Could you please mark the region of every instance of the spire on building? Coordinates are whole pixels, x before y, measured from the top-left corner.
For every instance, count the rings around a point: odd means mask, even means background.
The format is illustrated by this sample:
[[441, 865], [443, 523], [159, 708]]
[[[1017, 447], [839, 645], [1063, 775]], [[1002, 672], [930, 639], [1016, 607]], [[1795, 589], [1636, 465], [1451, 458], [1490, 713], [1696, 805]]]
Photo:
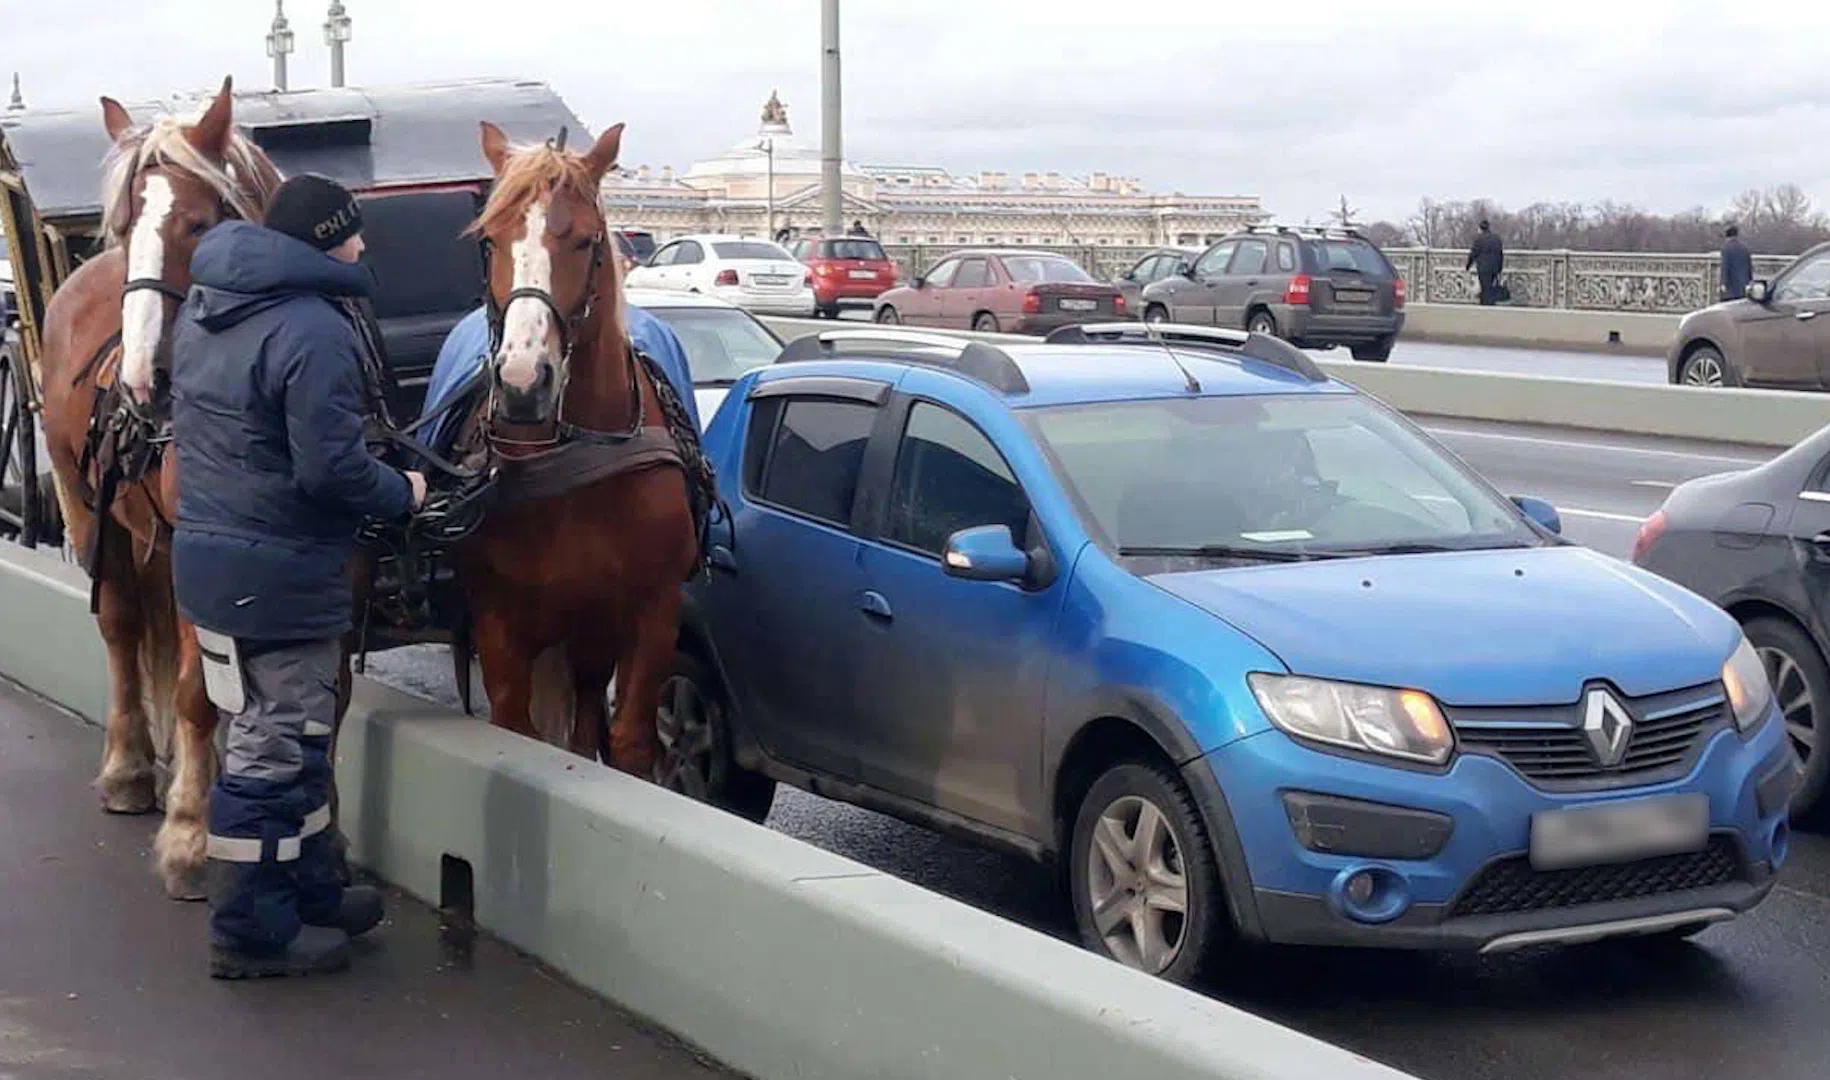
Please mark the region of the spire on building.
[[20, 77], [16, 70], [13, 74], [11, 98], [8, 107], [8, 111], [18, 111], [26, 109], [26, 105], [22, 95]]

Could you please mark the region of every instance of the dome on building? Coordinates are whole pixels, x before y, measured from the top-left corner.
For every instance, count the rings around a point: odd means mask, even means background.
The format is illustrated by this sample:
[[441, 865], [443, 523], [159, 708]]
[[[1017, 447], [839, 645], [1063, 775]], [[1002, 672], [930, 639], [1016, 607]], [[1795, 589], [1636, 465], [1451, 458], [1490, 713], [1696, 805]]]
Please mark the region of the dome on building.
[[[788, 119], [786, 107], [773, 92], [764, 107], [756, 134], [741, 140], [719, 156], [694, 163], [679, 179], [689, 187], [734, 197], [761, 196], [771, 169], [769, 143], [773, 142], [773, 171], [778, 199], [820, 183], [822, 151], [817, 139], [810, 142], [794, 133]], [[857, 195], [867, 194], [874, 181], [850, 162], [841, 161], [841, 187]]]

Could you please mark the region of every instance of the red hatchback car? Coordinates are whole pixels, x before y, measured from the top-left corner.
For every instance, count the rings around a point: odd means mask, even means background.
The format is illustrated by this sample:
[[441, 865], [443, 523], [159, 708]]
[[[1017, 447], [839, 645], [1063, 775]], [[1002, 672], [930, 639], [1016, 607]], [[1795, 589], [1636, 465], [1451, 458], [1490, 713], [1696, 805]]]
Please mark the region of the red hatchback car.
[[878, 241], [867, 237], [847, 236], [834, 238], [804, 239], [793, 245], [792, 254], [809, 268], [814, 289], [816, 315], [835, 319], [844, 308], [872, 309], [877, 297], [896, 284], [899, 275], [896, 265], [887, 255]]
[[878, 299], [874, 317], [877, 322], [976, 330], [981, 332], [1044, 333], [1065, 325], [1132, 317], [1118, 288], [1095, 279], [1071, 259], [1053, 253], [1019, 250], [978, 249], [953, 252], [908, 285], [889, 290]]

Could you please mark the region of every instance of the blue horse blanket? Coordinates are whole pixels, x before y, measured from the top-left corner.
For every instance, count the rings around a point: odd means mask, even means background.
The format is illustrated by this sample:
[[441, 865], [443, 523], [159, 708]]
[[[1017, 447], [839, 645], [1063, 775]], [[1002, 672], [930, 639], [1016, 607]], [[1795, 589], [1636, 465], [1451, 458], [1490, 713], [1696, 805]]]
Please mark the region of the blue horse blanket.
[[[432, 415], [482, 371], [487, 359], [489, 340], [486, 309], [480, 306], [457, 323], [442, 345], [431, 376], [421, 414], [422, 418]], [[688, 359], [678, 337], [663, 320], [630, 303], [625, 305], [626, 328], [637, 347], [656, 361], [670, 382], [696, 429], [701, 426]], [[421, 433], [421, 441], [437, 454], [447, 455], [462, 418], [453, 410], [428, 423]]]

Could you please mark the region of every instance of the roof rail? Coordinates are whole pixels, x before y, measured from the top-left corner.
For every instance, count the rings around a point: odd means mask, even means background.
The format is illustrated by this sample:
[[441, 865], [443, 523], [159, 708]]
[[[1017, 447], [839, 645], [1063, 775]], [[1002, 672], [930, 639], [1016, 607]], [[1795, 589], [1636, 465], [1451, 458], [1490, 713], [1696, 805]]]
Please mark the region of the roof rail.
[[1308, 355], [1282, 339], [1263, 334], [1212, 327], [1170, 323], [1114, 322], [1064, 326], [1049, 333], [1044, 341], [1051, 344], [1088, 344], [1105, 342], [1200, 348], [1267, 363], [1292, 372], [1311, 382], [1325, 382], [1329, 378]]
[[1003, 350], [987, 343], [941, 334], [892, 328], [859, 328], [828, 329], [791, 340], [775, 360], [776, 364], [839, 358], [839, 347], [850, 342], [861, 346], [864, 353], [904, 363], [946, 370], [973, 379], [1005, 394], [1026, 394], [1031, 388], [1015, 361]]

